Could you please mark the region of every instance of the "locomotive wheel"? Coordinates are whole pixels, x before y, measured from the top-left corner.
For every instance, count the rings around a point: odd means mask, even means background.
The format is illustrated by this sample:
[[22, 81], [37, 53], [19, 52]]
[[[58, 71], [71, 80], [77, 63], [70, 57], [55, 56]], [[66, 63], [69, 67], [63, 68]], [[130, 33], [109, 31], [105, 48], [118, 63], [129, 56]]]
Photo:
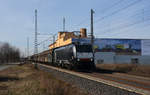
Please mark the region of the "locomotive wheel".
[[73, 68], [71, 64], [67, 64], [66, 67], [67, 69], [72, 70]]
[[73, 68], [72, 64], [70, 64], [69, 67], [70, 70], [74, 69]]

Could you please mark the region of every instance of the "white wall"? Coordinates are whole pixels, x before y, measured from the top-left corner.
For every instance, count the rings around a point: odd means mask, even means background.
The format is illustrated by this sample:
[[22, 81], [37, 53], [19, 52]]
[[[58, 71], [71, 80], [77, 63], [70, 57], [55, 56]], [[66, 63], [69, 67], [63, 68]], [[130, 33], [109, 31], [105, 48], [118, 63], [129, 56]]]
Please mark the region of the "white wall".
[[117, 55], [113, 52], [96, 52], [95, 55], [95, 63], [98, 64], [96, 63], [101, 63], [100, 60], [103, 60], [103, 63], [107, 64], [114, 63], [131, 63], [131, 59], [133, 59], [137, 58], [140, 65], [141, 64], [150, 64], [150, 56], [146, 56], [145, 54], [145, 56], [135, 55]]
[[115, 53], [113, 52], [96, 52], [95, 55], [95, 62], [96, 64], [101, 62], [98, 61], [103, 60], [104, 63], [114, 63], [114, 59]]
[[139, 62], [142, 64], [150, 64], [150, 56], [143, 56], [139, 57]]
[[116, 60], [114, 60], [116, 64], [117, 63], [131, 63], [131, 59], [133, 58], [137, 58], [138, 60], [139, 56], [129, 55], [117, 55], [115, 56]]

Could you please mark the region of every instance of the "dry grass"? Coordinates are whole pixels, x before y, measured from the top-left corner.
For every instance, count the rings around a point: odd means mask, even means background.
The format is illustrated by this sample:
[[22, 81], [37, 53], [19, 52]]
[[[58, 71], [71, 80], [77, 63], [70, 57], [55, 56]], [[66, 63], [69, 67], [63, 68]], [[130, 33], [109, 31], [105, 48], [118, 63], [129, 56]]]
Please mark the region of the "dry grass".
[[[34, 69], [32, 65], [25, 65], [21, 66], [16, 66], [0, 72], [0, 88], [0, 95], [87, 95], [79, 89], [58, 79], [57, 79], [50, 74], [43, 71], [37, 70]], [[5, 88], [3, 89], [1, 89], [1, 88]]]
[[119, 72], [135, 75], [147, 77], [150, 77], [150, 65], [144, 65], [140, 64], [142, 65], [138, 64], [139, 65], [135, 64], [97, 64], [96, 67], [100, 69], [111, 70], [113, 72]]

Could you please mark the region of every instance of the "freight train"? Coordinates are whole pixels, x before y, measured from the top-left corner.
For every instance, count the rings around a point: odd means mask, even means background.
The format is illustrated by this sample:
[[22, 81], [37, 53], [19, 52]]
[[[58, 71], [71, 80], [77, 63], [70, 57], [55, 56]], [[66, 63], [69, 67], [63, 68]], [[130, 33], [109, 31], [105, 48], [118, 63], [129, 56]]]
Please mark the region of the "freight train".
[[46, 51], [37, 55], [33, 55], [31, 58], [32, 60], [37, 62], [46, 63], [52, 65], [66, 68], [71, 69], [94, 69], [95, 67], [94, 61], [94, 57], [93, 53], [92, 46], [91, 44], [85, 44], [74, 43], [64, 46], [55, 48], [51, 50]]

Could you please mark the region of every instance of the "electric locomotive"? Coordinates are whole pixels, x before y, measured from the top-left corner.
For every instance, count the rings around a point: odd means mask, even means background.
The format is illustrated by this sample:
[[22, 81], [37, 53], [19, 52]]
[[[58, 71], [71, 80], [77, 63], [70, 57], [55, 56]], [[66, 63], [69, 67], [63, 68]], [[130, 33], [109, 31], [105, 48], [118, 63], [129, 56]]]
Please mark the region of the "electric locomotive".
[[93, 51], [92, 49], [92, 45], [90, 44], [81, 44], [73, 43], [71, 44], [57, 48], [53, 49], [51, 54], [48, 55], [49, 59], [49, 61], [53, 63], [55, 65], [61, 66], [62, 67], [66, 67], [70, 69], [76, 68], [77, 69], [91, 69], [95, 68], [94, 59]]

